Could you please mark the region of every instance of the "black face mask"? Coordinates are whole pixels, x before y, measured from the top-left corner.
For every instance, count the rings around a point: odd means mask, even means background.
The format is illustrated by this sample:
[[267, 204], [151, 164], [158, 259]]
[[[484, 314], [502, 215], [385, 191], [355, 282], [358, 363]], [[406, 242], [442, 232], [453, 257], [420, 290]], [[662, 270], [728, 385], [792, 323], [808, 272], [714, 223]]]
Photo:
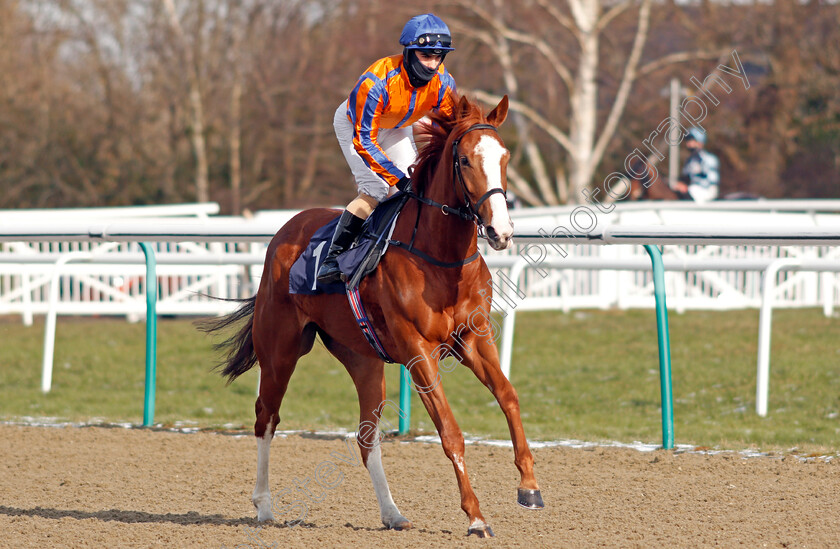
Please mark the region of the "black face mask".
[[[416, 88], [422, 87], [429, 83], [437, 71], [437, 69], [430, 69], [426, 67], [421, 63], [416, 54], [416, 50], [404, 49], [404, 62], [411, 85]], [[444, 55], [440, 61], [443, 62]]]
[[700, 148], [698, 147], [687, 147], [687, 149], [690, 154], [694, 154], [696, 152], [700, 150]]

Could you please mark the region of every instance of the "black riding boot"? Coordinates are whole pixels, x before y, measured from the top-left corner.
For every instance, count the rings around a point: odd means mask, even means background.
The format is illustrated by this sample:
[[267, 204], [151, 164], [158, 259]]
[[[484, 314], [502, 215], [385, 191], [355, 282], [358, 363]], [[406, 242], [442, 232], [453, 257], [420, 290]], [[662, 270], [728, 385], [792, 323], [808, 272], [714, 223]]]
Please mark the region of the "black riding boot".
[[327, 255], [318, 271], [317, 277], [317, 281], [322, 284], [327, 284], [341, 281], [341, 273], [336, 257], [349, 248], [353, 243], [359, 234], [365, 220], [345, 210], [342, 214], [336, 227]]

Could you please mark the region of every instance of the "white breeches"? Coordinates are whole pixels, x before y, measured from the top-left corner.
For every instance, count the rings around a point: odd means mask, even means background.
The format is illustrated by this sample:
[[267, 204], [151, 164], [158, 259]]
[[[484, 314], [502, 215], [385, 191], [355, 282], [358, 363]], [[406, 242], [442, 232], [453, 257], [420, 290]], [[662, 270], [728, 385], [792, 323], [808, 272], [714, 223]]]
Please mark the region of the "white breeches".
[[[347, 104], [345, 100], [337, 109], [334, 118], [334, 128], [340, 146], [345, 158], [349, 165], [356, 181], [358, 191], [368, 195], [379, 201], [384, 200], [392, 190], [390, 186], [372, 170], [367, 165], [362, 158], [356, 151], [353, 144], [353, 127], [347, 116]], [[412, 126], [394, 129], [380, 129], [377, 140], [388, 158], [402, 171], [407, 173], [409, 166], [415, 162], [417, 154], [416, 146], [414, 140]]]

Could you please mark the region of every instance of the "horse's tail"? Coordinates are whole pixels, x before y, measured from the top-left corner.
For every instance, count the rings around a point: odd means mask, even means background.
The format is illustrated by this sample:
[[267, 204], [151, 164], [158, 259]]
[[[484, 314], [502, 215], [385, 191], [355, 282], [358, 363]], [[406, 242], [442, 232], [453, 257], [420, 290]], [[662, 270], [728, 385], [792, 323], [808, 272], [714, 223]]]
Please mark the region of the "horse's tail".
[[229, 300], [241, 303], [240, 307], [231, 313], [218, 319], [204, 320], [197, 323], [199, 329], [209, 334], [221, 331], [245, 319], [244, 325], [235, 333], [223, 341], [214, 344], [214, 349], [218, 351], [227, 350], [227, 354], [224, 360], [218, 364], [215, 368], [224, 367], [220, 375], [228, 377], [227, 385], [255, 366], [258, 360], [255, 351], [252, 336], [256, 296], [250, 298]]

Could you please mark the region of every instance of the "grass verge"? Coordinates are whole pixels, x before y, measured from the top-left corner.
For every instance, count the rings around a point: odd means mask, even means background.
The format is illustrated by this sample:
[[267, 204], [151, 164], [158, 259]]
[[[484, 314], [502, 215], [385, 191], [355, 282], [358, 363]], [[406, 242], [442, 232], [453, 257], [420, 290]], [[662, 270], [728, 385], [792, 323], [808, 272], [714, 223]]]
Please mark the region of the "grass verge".
[[[813, 452], [836, 452], [840, 447], [840, 343], [837, 337], [838, 321], [815, 310], [781, 310], [774, 313], [769, 414], [765, 419], [755, 415], [755, 382], [758, 311], [694, 312], [670, 315], [676, 443], [735, 449], [787, 450], [794, 447]], [[520, 313], [518, 317], [511, 379], [518, 392], [526, 434], [532, 439], [574, 438], [588, 441], [661, 442], [658, 358], [653, 310]], [[99, 418], [112, 422], [142, 423], [144, 376], [144, 324], [129, 324], [120, 319], [59, 318], [52, 392], [46, 395], [39, 391], [44, 324], [25, 328], [16, 317], [0, 319], [0, 418], [9, 419], [31, 416], [83, 421]], [[249, 372], [229, 386], [211, 369], [218, 360], [208, 337], [197, 331], [189, 320], [162, 319], [158, 325], [158, 378], [155, 421], [166, 425], [185, 421], [208, 427], [232, 425], [249, 428], [252, 422], [257, 372]], [[355, 429], [359, 418], [355, 391], [343, 367], [317, 343], [311, 354], [301, 360], [280, 413], [282, 429]], [[506, 422], [490, 393], [463, 367], [442, 375], [445, 392], [464, 433], [495, 438], [508, 438]], [[435, 431], [417, 396], [413, 397], [412, 429], [423, 432]], [[387, 366], [388, 397], [398, 403], [398, 366]]]

